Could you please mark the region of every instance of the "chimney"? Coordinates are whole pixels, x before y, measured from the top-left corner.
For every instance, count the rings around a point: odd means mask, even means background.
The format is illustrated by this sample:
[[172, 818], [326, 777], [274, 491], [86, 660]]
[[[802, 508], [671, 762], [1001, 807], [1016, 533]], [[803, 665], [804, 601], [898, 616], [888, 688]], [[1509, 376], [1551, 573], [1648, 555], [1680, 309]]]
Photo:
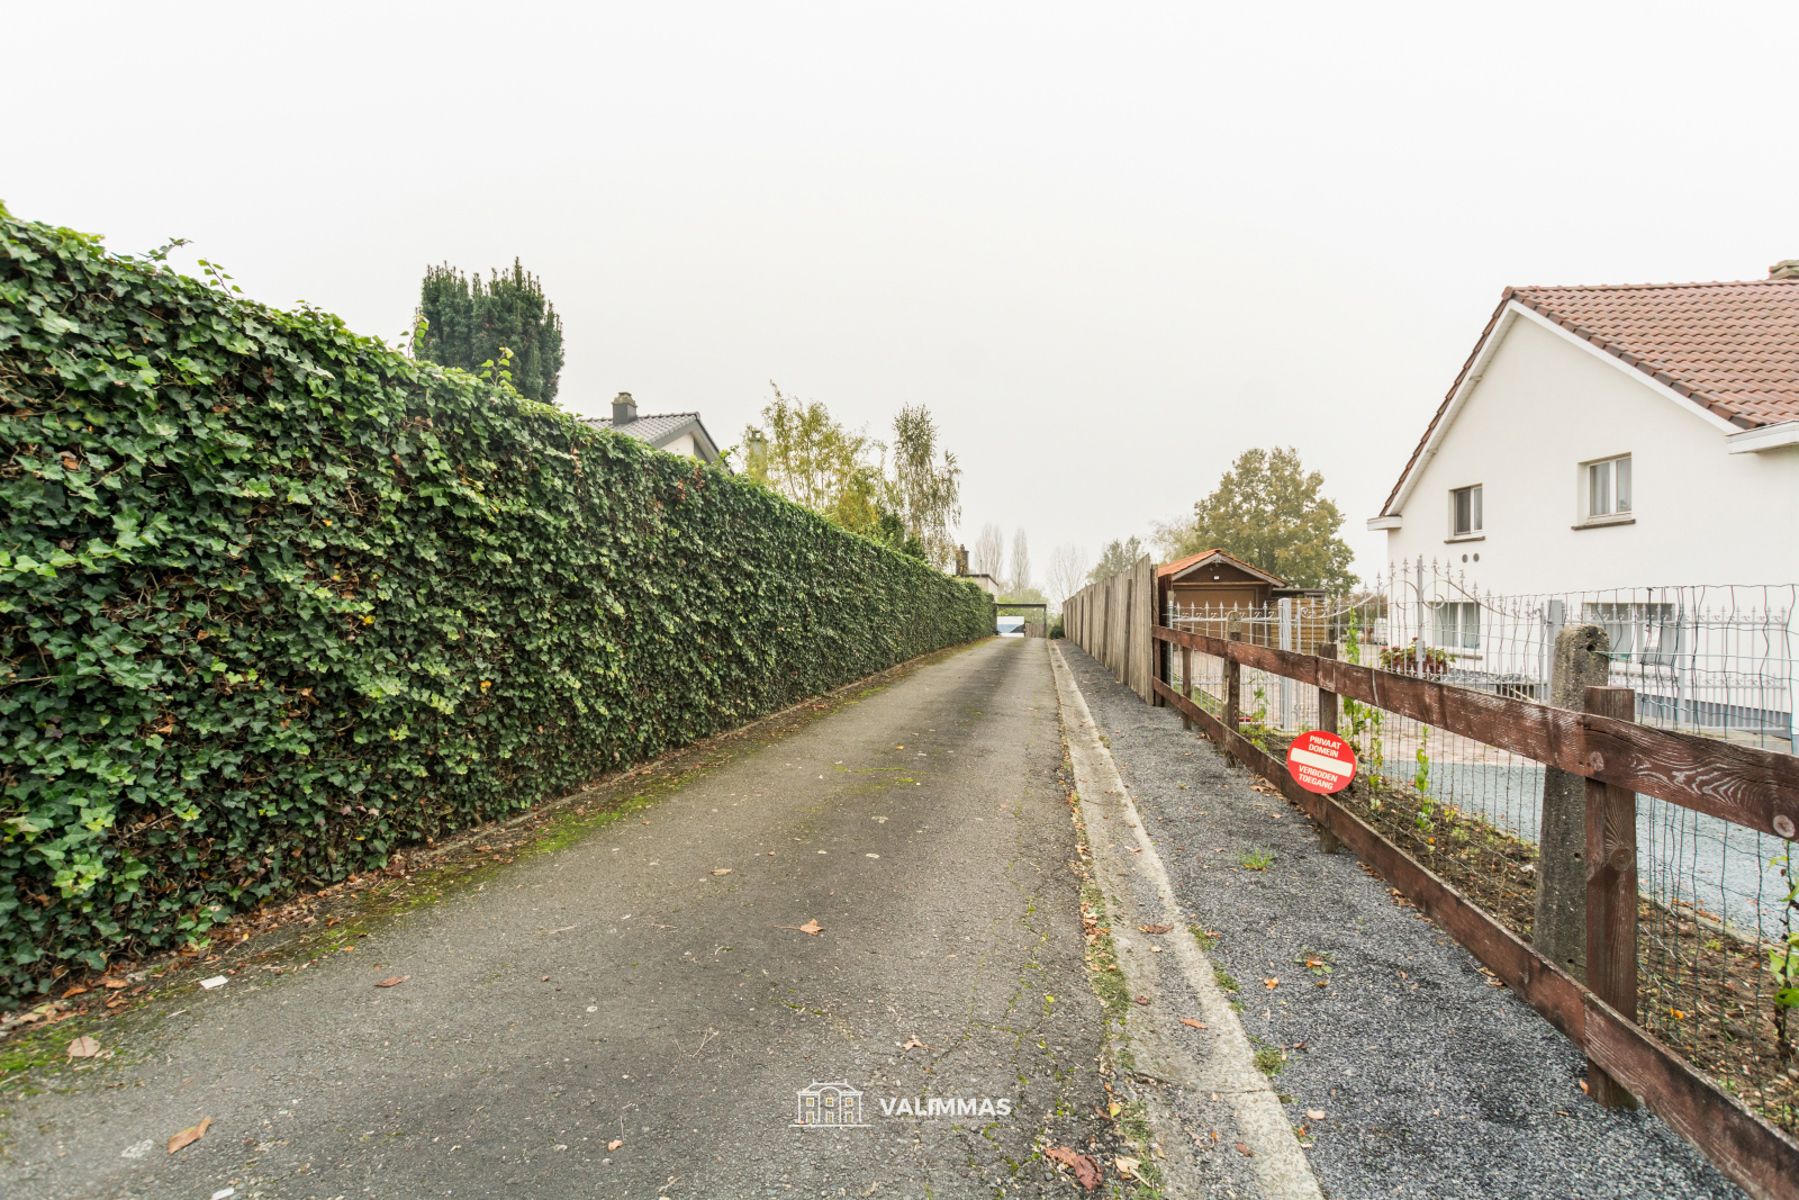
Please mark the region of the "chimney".
[[621, 392], [616, 395], [612, 405], [612, 424], [614, 428], [634, 422], [637, 418], [637, 410], [635, 402], [631, 394], [627, 392]]
[[1799, 259], [1789, 259], [1778, 262], [1769, 268], [1768, 279], [1773, 280], [1799, 280]]
[[956, 553], [956, 575], [961, 576], [967, 576], [969, 572], [968, 552], [965, 546], [958, 545]]

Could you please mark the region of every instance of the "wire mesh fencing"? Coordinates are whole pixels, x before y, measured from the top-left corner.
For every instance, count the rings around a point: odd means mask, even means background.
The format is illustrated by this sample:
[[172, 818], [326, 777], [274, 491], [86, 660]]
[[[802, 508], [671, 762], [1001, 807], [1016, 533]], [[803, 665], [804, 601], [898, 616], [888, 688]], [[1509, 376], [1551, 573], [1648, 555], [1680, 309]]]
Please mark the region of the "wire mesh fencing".
[[[1788, 754], [1794, 746], [1794, 585], [1650, 587], [1519, 595], [1493, 593], [1451, 570], [1413, 562], [1384, 575], [1371, 590], [1348, 596], [1294, 595], [1255, 609], [1171, 605], [1162, 615], [1168, 626], [1398, 672], [1494, 695], [1548, 703], [1557, 633], [1570, 624], [1601, 629], [1609, 683], [1634, 690], [1637, 722]], [[1638, 796], [1639, 1022], [1780, 1127], [1799, 1130], [1799, 931], [1789, 865], [1791, 842], [1660, 800]], [[1527, 941], [1535, 923], [1545, 769], [1536, 760], [1345, 697], [1337, 726], [1359, 757], [1358, 783], [1338, 800]], [[1284, 676], [1242, 664], [1237, 731], [1276, 756], [1318, 720], [1317, 690]], [[1188, 680], [1173, 660], [1170, 678], [1208, 712], [1224, 714], [1224, 659], [1193, 653]]]

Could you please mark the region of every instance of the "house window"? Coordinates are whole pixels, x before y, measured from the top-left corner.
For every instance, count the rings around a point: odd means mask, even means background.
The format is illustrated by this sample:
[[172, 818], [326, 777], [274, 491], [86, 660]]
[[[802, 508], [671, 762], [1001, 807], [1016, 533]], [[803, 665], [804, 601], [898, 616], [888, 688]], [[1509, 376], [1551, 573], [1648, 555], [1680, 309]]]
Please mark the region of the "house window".
[[1583, 464], [1583, 520], [1601, 520], [1627, 515], [1632, 512], [1632, 456], [1625, 455]]
[[1477, 534], [1483, 530], [1482, 499], [1482, 488], [1479, 484], [1452, 490], [1450, 494], [1451, 502], [1451, 535], [1455, 537]]
[[1585, 620], [1602, 626], [1609, 637], [1611, 660], [1654, 666], [1675, 666], [1682, 648], [1684, 623], [1675, 605], [1660, 603], [1608, 602], [1590, 602], [1584, 605], [1583, 614]]
[[1478, 650], [1480, 646], [1480, 609], [1478, 603], [1471, 601], [1448, 601], [1432, 604], [1433, 639], [1436, 646], [1447, 649]]

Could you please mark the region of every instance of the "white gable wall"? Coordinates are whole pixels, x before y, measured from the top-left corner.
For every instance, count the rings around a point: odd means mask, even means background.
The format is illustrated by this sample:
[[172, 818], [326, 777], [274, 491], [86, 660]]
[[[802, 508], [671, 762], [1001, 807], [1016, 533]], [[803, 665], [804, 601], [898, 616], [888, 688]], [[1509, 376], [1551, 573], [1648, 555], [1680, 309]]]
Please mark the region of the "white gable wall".
[[[1726, 454], [1725, 434], [1686, 401], [1675, 402], [1635, 376], [1528, 319], [1515, 320], [1402, 504], [1402, 528], [1387, 532], [1389, 562], [1423, 558], [1448, 562], [1485, 590], [1509, 594], [1668, 584], [1799, 583], [1799, 446], [1753, 454]], [[1624, 453], [1632, 454], [1634, 524], [1578, 530], [1583, 462]], [[1483, 485], [1484, 539], [1450, 542], [1449, 490], [1472, 484]]]
[[686, 432], [681, 434], [659, 447], [669, 453], [697, 458], [699, 457], [697, 445], [692, 432]]

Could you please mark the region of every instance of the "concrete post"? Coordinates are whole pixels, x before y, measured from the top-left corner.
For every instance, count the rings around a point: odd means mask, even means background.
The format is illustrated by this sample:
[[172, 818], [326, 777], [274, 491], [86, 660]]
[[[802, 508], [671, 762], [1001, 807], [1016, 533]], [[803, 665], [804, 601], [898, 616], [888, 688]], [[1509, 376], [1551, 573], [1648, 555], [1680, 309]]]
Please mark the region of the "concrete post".
[[[1586, 788], [1584, 778], [1546, 765], [1539, 828], [1539, 856], [1532, 943], [1539, 952], [1582, 981], [1586, 979]], [[1595, 624], [1574, 624], [1563, 627], [1556, 635], [1548, 701], [1554, 707], [1579, 711], [1585, 709], [1587, 688], [1607, 686], [1609, 639], [1603, 628]]]

